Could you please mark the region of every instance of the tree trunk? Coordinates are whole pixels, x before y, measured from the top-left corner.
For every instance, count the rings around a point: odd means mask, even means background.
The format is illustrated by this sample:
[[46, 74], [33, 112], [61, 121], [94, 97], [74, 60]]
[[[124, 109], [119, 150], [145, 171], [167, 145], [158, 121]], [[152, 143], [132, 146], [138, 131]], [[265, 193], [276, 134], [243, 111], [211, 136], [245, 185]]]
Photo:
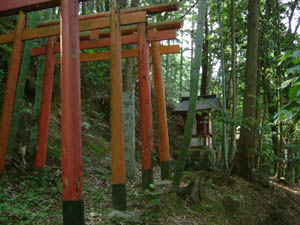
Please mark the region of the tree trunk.
[[[275, 177], [280, 178], [283, 174], [283, 152], [284, 148], [283, 135], [283, 124], [281, 120], [279, 120], [278, 125], [278, 148], [277, 155], [276, 172]], [[281, 53], [280, 38], [280, 32], [279, 28], [280, 24], [280, 19], [279, 4], [278, 0], [276, 0], [276, 36], [277, 48], [275, 52], [276, 59], [277, 57], [278, 59]], [[282, 82], [282, 78], [281, 65], [278, 65], [276, 69], [277, 76], [278, 80], [278, 112], [280, 112], [282, 107], [282, 92], [280, 87]]]
[[193, 61], [192, 65], [191, 80], [190, 84], [191, 84], [189, 103], [189, 109], [185, 128], [184, 133], [184, 137], [182, 142], [180, 154], [176, 164], [175, 172], [173, 182], [173, 187], [178, 187], [182, 176], [188, 155], [190, 143], [192, 135], [192, 131], [196, 112], [196, 104], [199, 85], [199, 81], [200, 73], [199, 75], [200, 65], [202, 61], [203, 40], [203, 36], [205, 20], [206, 0], [202, 0], [204, 1], [199, 1], [197, 25], [196, 43], [195, 58]]
[[207, 95], [208, 75], [208, 39], [208, 10], [206, 10], [205, 30], [205, 38], [203, 46], [203, 51], [202, 68], [202, 73], [201, 86], [200, 91], [201, 95]]
[[256, 96], [256, 88], [257, 66], [258, 33], [258, 21], [259, 17], [258, 10], [259, 4], [258, 0], [248, 0], [248, 28], [247, 51], [246, 66], [245, 83], [245, 87], [243, 105], [243, 112], [242, 117], [244, 125], [241, 129], [240, 139], [238, 143], [238, 152], [235, 157], [231, 172], [236, 175], [246, 178], [251, 179], [253, 178], [252, 174], [251, 161], [250, 163], [251, 155], [251, 150], [253, 150], [253, 145], [254, 141], [253, 134], [253, 129], [255, 129], [255, 113], [256, 99], [252, 96]]
[[[136, 62], [134, 58], [127, 58], [125, 65], [125, 71], [123, 81], [123, 109], [124, 127], [127, 131], [124, 133], [125, 143], [125, 152], [126, 172], [127, 179], [131, 179], [135, 178], [136, 172], [135, 149], [136, 151], [135, 144], [135, 83], [136, 71], [134, 70], [135, 66], [135, 62]], [[132, 0], [131, 3], [131, 7], [136, 7], [138, 4], [138, 0]], [[123, 1], [122, 7], [126, 7], [126, 1]], [[136, 47], [136, 45], [130, 45], [131, 49]]]
[[232, 120], [233, 122], [231, 128], [231, 135], [229, 149], [229, 162], [233, 159], [236, 149], [236, 123], [235, 125], [236, 117], [236, 113], [237, 97], [236, 90], [237, 92], [236, 71], [236, 47], [235, 26], [235, 0], [231, 0], [231, 46], [232, 50], [231, 61], [231, 69], [232, 89]]
[[259, 103], [260, 97], [260, 89], [261, 69], [260, 56], [261, 52], [260, 43], [260, 38], [259, 36], [258, 45], [257, 64], [257, 77], [256, 96], [256, 106], [255, 119], [257, 122], [255, 123], [257, 128], [253, 129], [253, 134], [255, 147], [255, 151], [253, 155], [252, 166], [252, 168], [256, 168], [260, 152], [259, 151], [259, 147], [260, 133], [261, 129], [258, 130], [259, 126], [260, 128], [262, 117], [261, 112], [261, 108]]
[[195, 23], [196, 22], [192, 21], [192, 25], [191, 36], [191, 68], [190, 66], [191, 72], [189, 73], [192, 73], [193, 60], [194, 56], [194, 37], [195, 27]]
[[[183, 53], [184, 49], [182, 48], [181, 47], [180, 58], [180, 73], [179, 84], [179, 88], [180, 93], [179, 95], [181, 101], [182, 95], [182, 89], [183, 73]], [[181, 40], [183, 43], [183, 31], [181, 31]]]
[[225, 65], [224, 49], [223, 42], [223, 33], [221, 17], [221, 5], [220, 0], [218, 0], [218, 15], [219, 23], [220, 29], [219, 27], [220, 32], [221, 54], [221, 66], [222, 82], [222, 86], [223, 102], [222, 100], [223, 106], [223, 124], [222, 132], [223, 130], [222, 139], [222, 160], [223, 160], [225, 164], [225, 168], [228, 169], [228, 156], [227, 137], [227, 133], [226, 114], [226, 84]]
[[[134, 69], [135, 59], [133, 58], [127, 58], [125, 65], [125, 70], [123, 84], [123, 106], [124, 128], [126, 128], [125, 137], [124, 135], [125, 141], [125, 151], [126, 171], [126, 175], [129, 180], [135, 177], [136, 173], [135, 149], [135, 73]], [[133, 48], [135, 47], [130, 47]]]

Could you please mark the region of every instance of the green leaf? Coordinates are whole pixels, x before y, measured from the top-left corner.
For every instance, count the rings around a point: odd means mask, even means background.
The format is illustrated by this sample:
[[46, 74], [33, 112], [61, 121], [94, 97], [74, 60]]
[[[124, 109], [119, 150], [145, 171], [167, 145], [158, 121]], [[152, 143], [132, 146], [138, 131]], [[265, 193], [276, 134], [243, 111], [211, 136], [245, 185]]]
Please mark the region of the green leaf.
[[298, 107], [298, 105], [296, 101], [290, 101], [289, 103], [283, 106], [283, 109], [287, 111], [291, 110]]
[[292, 111], [288, 111], [290, 112], [287, 112], [285, 116], [285, 120], [292, 120], [293, 116], [293, 112]]
[[284, 81], [280, 87], [281, 88], [285, 88], [286, 87], [292, 82], [298, 79], [297, 77], [290, 79], [286, 81]]
[[290, 88], [289, 93], [289, 97], [291, 100], [295, 100], [297, 94], [300, 89], [300, 85], [294, 85], [294, 86]]
[[300, 103], [300, 91], [298, 91], [296, 97], [296, 101], [299, 105]]
[[298, 66], [292, 67], [292, 68], [288, 70], [288, 74], [290, 74], [296, 71], [299, 71], [300, 69], [300, 65], [296, 65]]
[[293, 122], [296, 123], [300, 120], [300, 110], [298, 110], [295, 114], [294, 112]]
[[300, 57], [300, 50], [295, 50], [297, 51], [294, 51], [292, 55], [290, 56], [294, 58]]
[[283, 55], [280, 61], [281, 61], [281, 63], [287, 59], [287, 58], [291, 56], [292, 52], [293, 51], [289, 51]]
[[282, 120], [285, 119], [285, 116], [288, 111], [284, 109], [284, 110], [281, 111], [275, 114], [274, 118], [276, 118], [275, 122], [277, 123], [277, 122]]

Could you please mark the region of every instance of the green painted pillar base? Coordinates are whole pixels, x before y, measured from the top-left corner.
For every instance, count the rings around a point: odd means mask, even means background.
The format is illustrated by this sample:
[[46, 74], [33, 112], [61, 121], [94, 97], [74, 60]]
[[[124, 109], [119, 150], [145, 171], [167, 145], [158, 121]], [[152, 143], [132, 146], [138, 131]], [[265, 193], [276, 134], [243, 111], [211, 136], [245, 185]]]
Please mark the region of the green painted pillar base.
[[143, 188], [144, 190], [149, 189], [149, 190], [153, 189], [150, 184], [153, 184], [154, 180], [153, 182], [153, 173], [152, 169], [148, 169], [150, 170], [142, 170], [142, 178]]
[[112, 191], [113, 207], [114, 209], [123, 211], [127, 210], [127, 204], [126, 189], [126, 185], [124, 184], [112, 184]]
[[165, 161], [167, 162], [162, 162], [160, 163], [161, 171], [161, 178], [162, 180], [166, 179], [170, 179], [171, 177], [171, 161]]
[[66, 225], [84, 225], [84, 205], [83, 200], [75, 201], [65, 201], [64, 199], [63, 204], [63, 224]]

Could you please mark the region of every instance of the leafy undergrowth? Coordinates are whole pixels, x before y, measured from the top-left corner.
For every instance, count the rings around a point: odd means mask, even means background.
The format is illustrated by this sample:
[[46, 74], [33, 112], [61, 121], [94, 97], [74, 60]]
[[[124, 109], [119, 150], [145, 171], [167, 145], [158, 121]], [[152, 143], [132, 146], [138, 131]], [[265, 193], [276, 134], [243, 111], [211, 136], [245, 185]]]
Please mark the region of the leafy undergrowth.
[[[241, 179], [218, 172], [186, 172], [182, 185], [188, 187], [177, 193], [170, 191], [171, 182], [159, 180], [159, 168], [155, 166], [154, 171], [155, 180], [154, 191], [142, 191], [140, 171], [138, 173], [136, 179], [127, 183], [128, 212], [122, 213], [111, 209], [111, 159], [109, 154], [101, 158], [96, 151], [85, 151], [83, 158], [84, 162], [84, 193], [85, 215], [86, 224], [159, 224], [163, 225], [170, 224], [243, 225], [300, 225], [300, 192], [298, 187], [293, 189], [282, 184], [272, 183], [264, 188], [261, 184], [253, 184]], [[56, 224], [62, 224], [61, 185], [61, 172], [59, 166], [46, 167], [43, 173], [36, 172], [32, 175], [18, 176], [11, 169], [3, 175], [0, 181], [0, 224]]]

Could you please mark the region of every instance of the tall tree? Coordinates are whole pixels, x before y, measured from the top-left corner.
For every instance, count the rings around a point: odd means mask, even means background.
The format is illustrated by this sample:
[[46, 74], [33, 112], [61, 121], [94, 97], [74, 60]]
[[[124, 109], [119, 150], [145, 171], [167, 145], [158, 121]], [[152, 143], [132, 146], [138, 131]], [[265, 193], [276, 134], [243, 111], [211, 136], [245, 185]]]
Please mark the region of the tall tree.
[[246, 64], [245, 81], [245, 87], [243, 99], [243, 112], [242, 117], [243, 125], [241, 131], [240, 139], [238, 143], [238, 151], [235, 157], [231, 170], [232, 173], [249, 179], [253, 179], [251, 168], [251, 150], [253, 150], [254, 136], [255, 122], [256, 91], [257, 69], [258, 35], [258, 22], [259, 16], [258, 12], [259, 2], [258, 0], [248, 0], [248, 27], [247, 50]]
[[[135, 66], [136, 60], [133, 58], [127, 58], [125, 64], [125, 71], [123, 81], [123, 107], [124, 127], [126, 128], [126, 132], [124, 133], [125, 145], [125, 152], [126, 170], [126, 174], [127, 178], [131, 179], [135, 177], [136, 173], [135, 149], [135, 81], [136, 75]], [[131, 7], [136, 7], [138, 4], [138, 0], [131, 0]], [[125, 9], [127, 1], [123, 0], [121, 7]], [[130, 48], [134, 48], [136, 45], [130, 45]]]
[[205, 30], [205, 38], [203, 46], [203, 51], [202, 68], [202, 73], [201, 86], [200, 91], [201, 95], [207, 95], [208, 83], [208, 61], [209, 63], [208, 54], [208, 49], [209, 43], [208, 38], [208, 10], [206, 10]]
[[221, 18], [221, 5], [220, 0], [218, 0], [218, 17], [220, 29], [219, 27], [219, 33], [221, 53], [221, 65], [222, 85], [222, 90], [223, 102], [222, 100], [223, 106], [223, 119], [222, 126], [223, 124], [222, 145], [223, 158], [225, 165], [226, 169], [228, 169], [228, 156], [227, 133], [226, 114], [226, 104], [227, 106], [226, 99], [226, 84], [225, 65], [224, 47], [223, 40], [223, 28]]
[[[180, 56], [180, 70], [179, 85], [179, 96], [181, 100], [182, 97], [182, 89], [183, 73], [183, 53], [184, 49], [182, 48], [181, 47]], [[181, 40], [183, 43], [183, 31], [181, 31]]]
[[[126, 61], [125, 71], [123, 85], [124, 86], [123, 93], [124, 127], [126, 127], [127, 131], [125, 134], [125, 148], [126, 170], [126, 174], [128, 178], [134, 178], [136, 173], [135, 149], [135, 73], [134, 66], [135, 62], [136, 62], [134, 58], [127, 58]], [[131, 0], [131, 7], [136, 7], [138, 4], [138, 0]], [[126, 7], [126, 1], [122, 1], [125, 3], [122, 7]], [[130, 48], [134, 48], [135, 46], [131, 44]]]
[[200, 73], [199, 75], [200, 65], [202, 61], [203, 39], [204, 28], [205, 24], [205, 20], [206, 0], [200, 0], [198, 4], [197, 30], [196, 37], [196, 42], [195, 57], [192, 63], [192, 67], [190, 87], [189, 109], [187, 117], [184, 133], [183, 141], [182, 141], [180, 154], [176, 164], [175, 172], [173, 182], [173, 186], [178, 187], [182, 176], [188, 155], [188, 152], [192, 135], [192, 131], [196, 113], [196, 105], [199, 86], [199, 81]]
[[229, 160], [231, 160], [234, 155], [234, 154], [236, 147], [236, 126], [235, 122], [236, 118], [236, 109], [237, 101], [236, 90], [237, 86], [236, 79], [236, 45], [235, 24], [235, 0], [231, 0], [231, 50], [232, 50], [231, 57], [231, 69], [232, 89], [232, 120], [233, 122], [231, 128], [230, 142], [229, 149], [229, 156], [230, 154]]
[[[278, 126], [278, 144], [277, 155], [276, 172], [275, 176], [279, 178], [282, 176], [283, 164], [283, 150], [284, 146], [283, 133], [283, 122], [279, 119]], [[281, 53], [280, 34], [280, 15], [279, 2], [280, 1], [276, 0], [276, 14], [275, 18], [276, 30], [276, 43], [277, 47], [275, 51], [276, 58], [279, 59]], [[278, 84], [278, 93], [277, 91], [278, 97], [278, 111], [279, 113], [282, 107], [282, 89], [280, 88], [282, 83], [282, 74], [281, 65], [279, 64], [276, 69], [277, 80]]]

